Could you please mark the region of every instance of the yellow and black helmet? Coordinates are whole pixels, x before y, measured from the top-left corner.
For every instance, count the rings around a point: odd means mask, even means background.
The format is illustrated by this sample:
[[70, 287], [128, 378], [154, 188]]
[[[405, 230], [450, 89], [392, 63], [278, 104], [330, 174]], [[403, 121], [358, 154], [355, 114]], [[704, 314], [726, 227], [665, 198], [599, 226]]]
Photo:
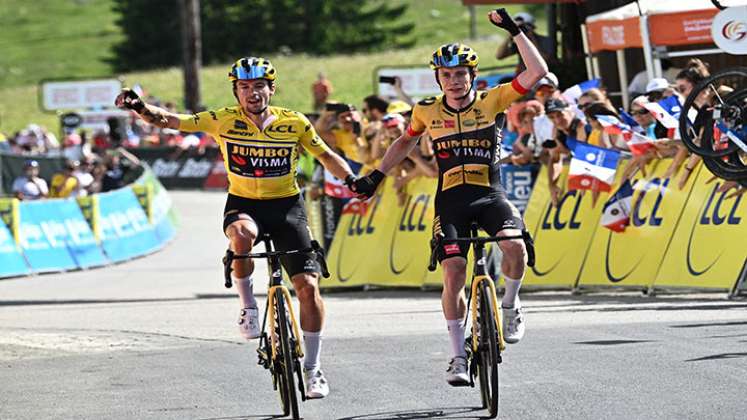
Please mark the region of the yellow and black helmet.
[[277, 72], [269, 60], [261, 57], [245, 57], [236, 61], [232, 66], [228, 76], [230, 81], [260, 79], [265, 79], [269, 81], [275, 81]]
[[476, 52], [468, 46], [460, 43], [451, 43], [449, 44], [445, 44], [438, 48], [433, 54], [430, 63], [430, 67], [435, 70], [439, 68], [449, 68], [461, 66], [466, 66], [475, 69], [478, 65], [479, 58]]

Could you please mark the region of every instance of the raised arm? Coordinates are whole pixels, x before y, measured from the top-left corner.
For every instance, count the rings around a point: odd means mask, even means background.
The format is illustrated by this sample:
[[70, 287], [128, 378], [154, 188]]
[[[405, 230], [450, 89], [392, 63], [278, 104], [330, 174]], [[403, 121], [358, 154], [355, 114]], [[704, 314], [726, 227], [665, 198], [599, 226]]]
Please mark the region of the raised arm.
[[136, 92], [125, 87], [115, 100], [115, 106], [121, 109], [127, 109], [135, 111], [141, 119], [150, 124], [162, 128], [179, 129], [180, 122], [179, 118], [179, 114], [172, 113], [159, 107], [145, 103]]
[[519, 28], [503, 7], [489, 13], [489, 18], [493, 24], [508, 31], [520, 55], [526, 66], [526, 70], [523, 71], [516, 77], [521, 86], [530, 88], [548, 72], [548, 66], [536, 47]]

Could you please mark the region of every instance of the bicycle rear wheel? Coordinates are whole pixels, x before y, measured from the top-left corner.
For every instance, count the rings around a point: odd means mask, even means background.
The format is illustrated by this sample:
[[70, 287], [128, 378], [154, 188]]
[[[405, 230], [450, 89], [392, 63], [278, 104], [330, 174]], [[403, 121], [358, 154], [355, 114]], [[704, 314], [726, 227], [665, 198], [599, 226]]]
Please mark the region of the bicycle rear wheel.
[[277, 313], [277, 331], [279, 344], [276, 370], [280, 377], [280, 385], [278, 388], [280, 394], [283, 411], [284, 416], [291, 414], [294, 420], [299, 420], [300, 418], [297, 395], [294, 380], [294, 358], [291, 345], [289, 326], [286, 313], [285, 296], [281, 293], [275, 293]]
[[484, 280], [478, 289], [479, 316], [478, 365], [478, 373], [483, 407], [489, 410], [490, 418], [496, 417], [498, 412], [499, 398], [498, 357], [498, 351], [496, 323], [493, 308], [493, 301], [491, 295], [491, 289], [483, 282], [491, 280]]

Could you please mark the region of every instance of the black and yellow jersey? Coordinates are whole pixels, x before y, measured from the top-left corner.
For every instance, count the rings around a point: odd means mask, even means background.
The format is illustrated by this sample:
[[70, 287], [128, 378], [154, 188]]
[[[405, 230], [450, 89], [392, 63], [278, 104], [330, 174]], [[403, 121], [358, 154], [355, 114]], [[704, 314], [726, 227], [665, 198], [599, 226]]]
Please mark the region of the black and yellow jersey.
[[271, 113], [261, 130], [247, 117], [238, 105], [181, 117], [179, 130], [187, 132], [205, 132], [214, 137], [220, 147], [229, 179], [229, 193], [242, 197], [261, 200], [289, 197], [300, 193], [296, 180], [296, 171], [299, 155], [299, 144], [315, 157], [331, 150], [317, 134], [308, 119], [301, 113], [278, 107], [268, 107]]
[[500, 184], [499, 159], [500, 139], [496, 129], [496, 120], [514, 101], [528, 92], [515, 80], [509, 84], [503, 84], [486, 91], [478, 91], [473, 102], [460, 110], [453, 109], [447, 104], [443, 95], [422, 100], [414, 107], [408, 134], [415, 137], [427, 131], [432, 138], [439, 169], [439, 179], [436, 200], [454, 199], [458, 200], [479, 197], [493, 191], [501, 190]]

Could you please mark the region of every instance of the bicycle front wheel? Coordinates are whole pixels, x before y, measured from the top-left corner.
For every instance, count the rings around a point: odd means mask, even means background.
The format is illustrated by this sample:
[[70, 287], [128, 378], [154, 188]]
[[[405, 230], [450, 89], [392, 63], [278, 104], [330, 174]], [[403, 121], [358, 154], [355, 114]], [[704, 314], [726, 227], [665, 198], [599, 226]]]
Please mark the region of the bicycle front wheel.
[[479, 309], [478, 372], [483, 408], [487, 408], [490, 414], [489, 418], [497, 417], [499, 398], [498, 359], [498, 338], [493, 307], [492, 291], [488, 285], [483, 281], [478, 289], [479, 297]]
[[280, 385], [278, 388], [280, 395], [284, 416], [291, 414], [294, 420], [299, 420], [300, 418], [297, 395], [294, 380], [294, 358], [291, 345], [288, 317], [286, 312], [285, 297], [281, 292], [275, 295], [277, 307], [277, 330], [278, 338], [277, 371], [280, 377]]

